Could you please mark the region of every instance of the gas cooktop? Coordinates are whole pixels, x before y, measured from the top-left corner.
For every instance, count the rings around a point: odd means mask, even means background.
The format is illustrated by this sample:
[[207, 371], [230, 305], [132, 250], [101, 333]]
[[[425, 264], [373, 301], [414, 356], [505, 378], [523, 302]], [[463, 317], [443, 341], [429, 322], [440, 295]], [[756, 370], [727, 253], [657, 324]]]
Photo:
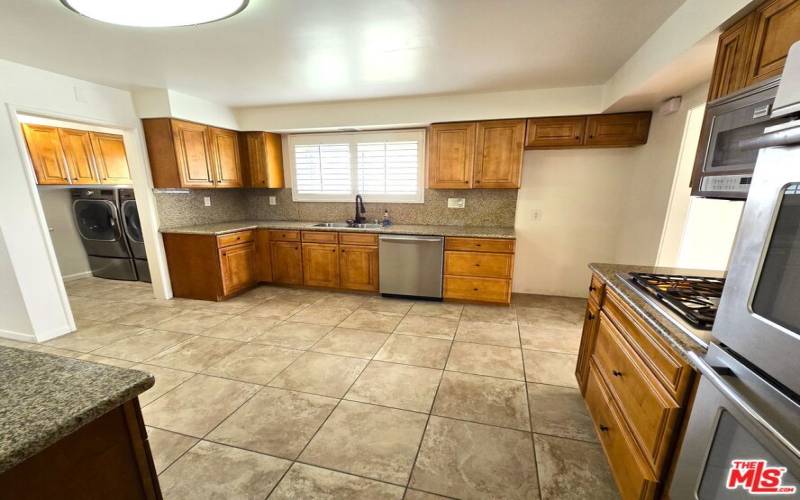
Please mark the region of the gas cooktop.
[[714, 321], [721, 297], [725, 279], [721, 278], [631, 272], [630, 276], [633, 283], [661, 303], [665, 304], [681, 318], [695, 328], [705, 330], [711, 330]]

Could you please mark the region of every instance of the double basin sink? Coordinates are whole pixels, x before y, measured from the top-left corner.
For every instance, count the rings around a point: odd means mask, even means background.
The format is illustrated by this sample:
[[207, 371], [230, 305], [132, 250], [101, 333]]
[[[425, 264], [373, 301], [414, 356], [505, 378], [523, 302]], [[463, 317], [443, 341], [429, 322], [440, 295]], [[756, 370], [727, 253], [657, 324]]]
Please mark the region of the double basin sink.
[[384, 227], [380, 224], [372, 223], [364, 223], [352, 224], [345, 222], [327, 222], [313, 225], [313, 227], [328, 228], [344, 228], [367, 229], [378, 229]]

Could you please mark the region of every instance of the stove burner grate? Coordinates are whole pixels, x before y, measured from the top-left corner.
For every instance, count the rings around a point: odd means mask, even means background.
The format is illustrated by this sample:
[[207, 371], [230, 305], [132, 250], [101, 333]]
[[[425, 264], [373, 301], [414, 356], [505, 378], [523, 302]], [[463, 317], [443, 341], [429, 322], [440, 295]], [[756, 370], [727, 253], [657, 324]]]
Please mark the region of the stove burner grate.
[[633, 282], [660, 301], [666, 304], [682, 317], [696, 328], [710, 330], [713, 324], [719, 304], [725, 282], [725, 278], [717, 278], [646, 273], [630, 273], [633, 278]]

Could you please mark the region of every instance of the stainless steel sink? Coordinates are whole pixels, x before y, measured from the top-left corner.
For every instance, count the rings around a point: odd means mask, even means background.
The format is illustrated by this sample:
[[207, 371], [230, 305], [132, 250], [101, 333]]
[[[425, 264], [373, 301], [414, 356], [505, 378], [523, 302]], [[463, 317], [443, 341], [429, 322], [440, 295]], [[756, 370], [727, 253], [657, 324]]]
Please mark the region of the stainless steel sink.
[[383, 226], [380, 224], [370, 223], [350, 224], [343, 222], [327, 222], [325, 223], [319, 223], [314, 225], [313, 227], [336, 228], [346, 228], [369, 229], [377, 229]]
[[323, 223], [315, 224], [313, 227], [337, 228], [342, 228], [351, 227], [346, 222], [338, 223], [340, 222], [331, 223], [333, 222], [325, 222], [327, 223]]

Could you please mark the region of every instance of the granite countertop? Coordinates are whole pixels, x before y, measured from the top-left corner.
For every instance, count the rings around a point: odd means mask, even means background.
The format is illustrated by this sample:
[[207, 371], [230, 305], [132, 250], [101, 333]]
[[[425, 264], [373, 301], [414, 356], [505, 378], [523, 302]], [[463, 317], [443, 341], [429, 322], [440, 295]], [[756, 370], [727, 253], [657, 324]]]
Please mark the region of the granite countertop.
[[153, 386], [154, 380], [152, 375], [139, 371], [115, 367], [16, 348], [0, 346], [0, 473], [8, 470], [63, 438], [81, 427]]
[[[688, 362], [687, 352], [694, 352], [703, 355], [707, 352], [707, 346], [695, 339], [673, 323], [665, 314], [654, 307], [637, 294], [632, 288], [618, 273], [641, 272], [663, 274], [675, 274], [721, 278], [726, 274], [719, 271], [706, 271], [702, 270], [647, 266], [639, 266], [597, 263], [593, 263], [588, 266], [592, 271], [604, 280], [608, 287], [612, 289], [629, 305], [662, 337]], [[704, 330], [703, 334], [710, 338], [710, 332]]]
[[260, 228], [295, 230], [331, 231], [342, 232], [363, 232], [387, 234], [397, 234], [443, 236], [476, 237], [510, 239], [515, 239], [514, 228], [508, 227], [449, 226], [445, 225], [391, 225], [387, 227], [375, 228], [321, 227], [313, 227], [319, 222], [277, 221], [264, 221], [247, 220], [241, 221], [206, 224], [159, 229], [161, 233], [219, 235], [244, 230]]

